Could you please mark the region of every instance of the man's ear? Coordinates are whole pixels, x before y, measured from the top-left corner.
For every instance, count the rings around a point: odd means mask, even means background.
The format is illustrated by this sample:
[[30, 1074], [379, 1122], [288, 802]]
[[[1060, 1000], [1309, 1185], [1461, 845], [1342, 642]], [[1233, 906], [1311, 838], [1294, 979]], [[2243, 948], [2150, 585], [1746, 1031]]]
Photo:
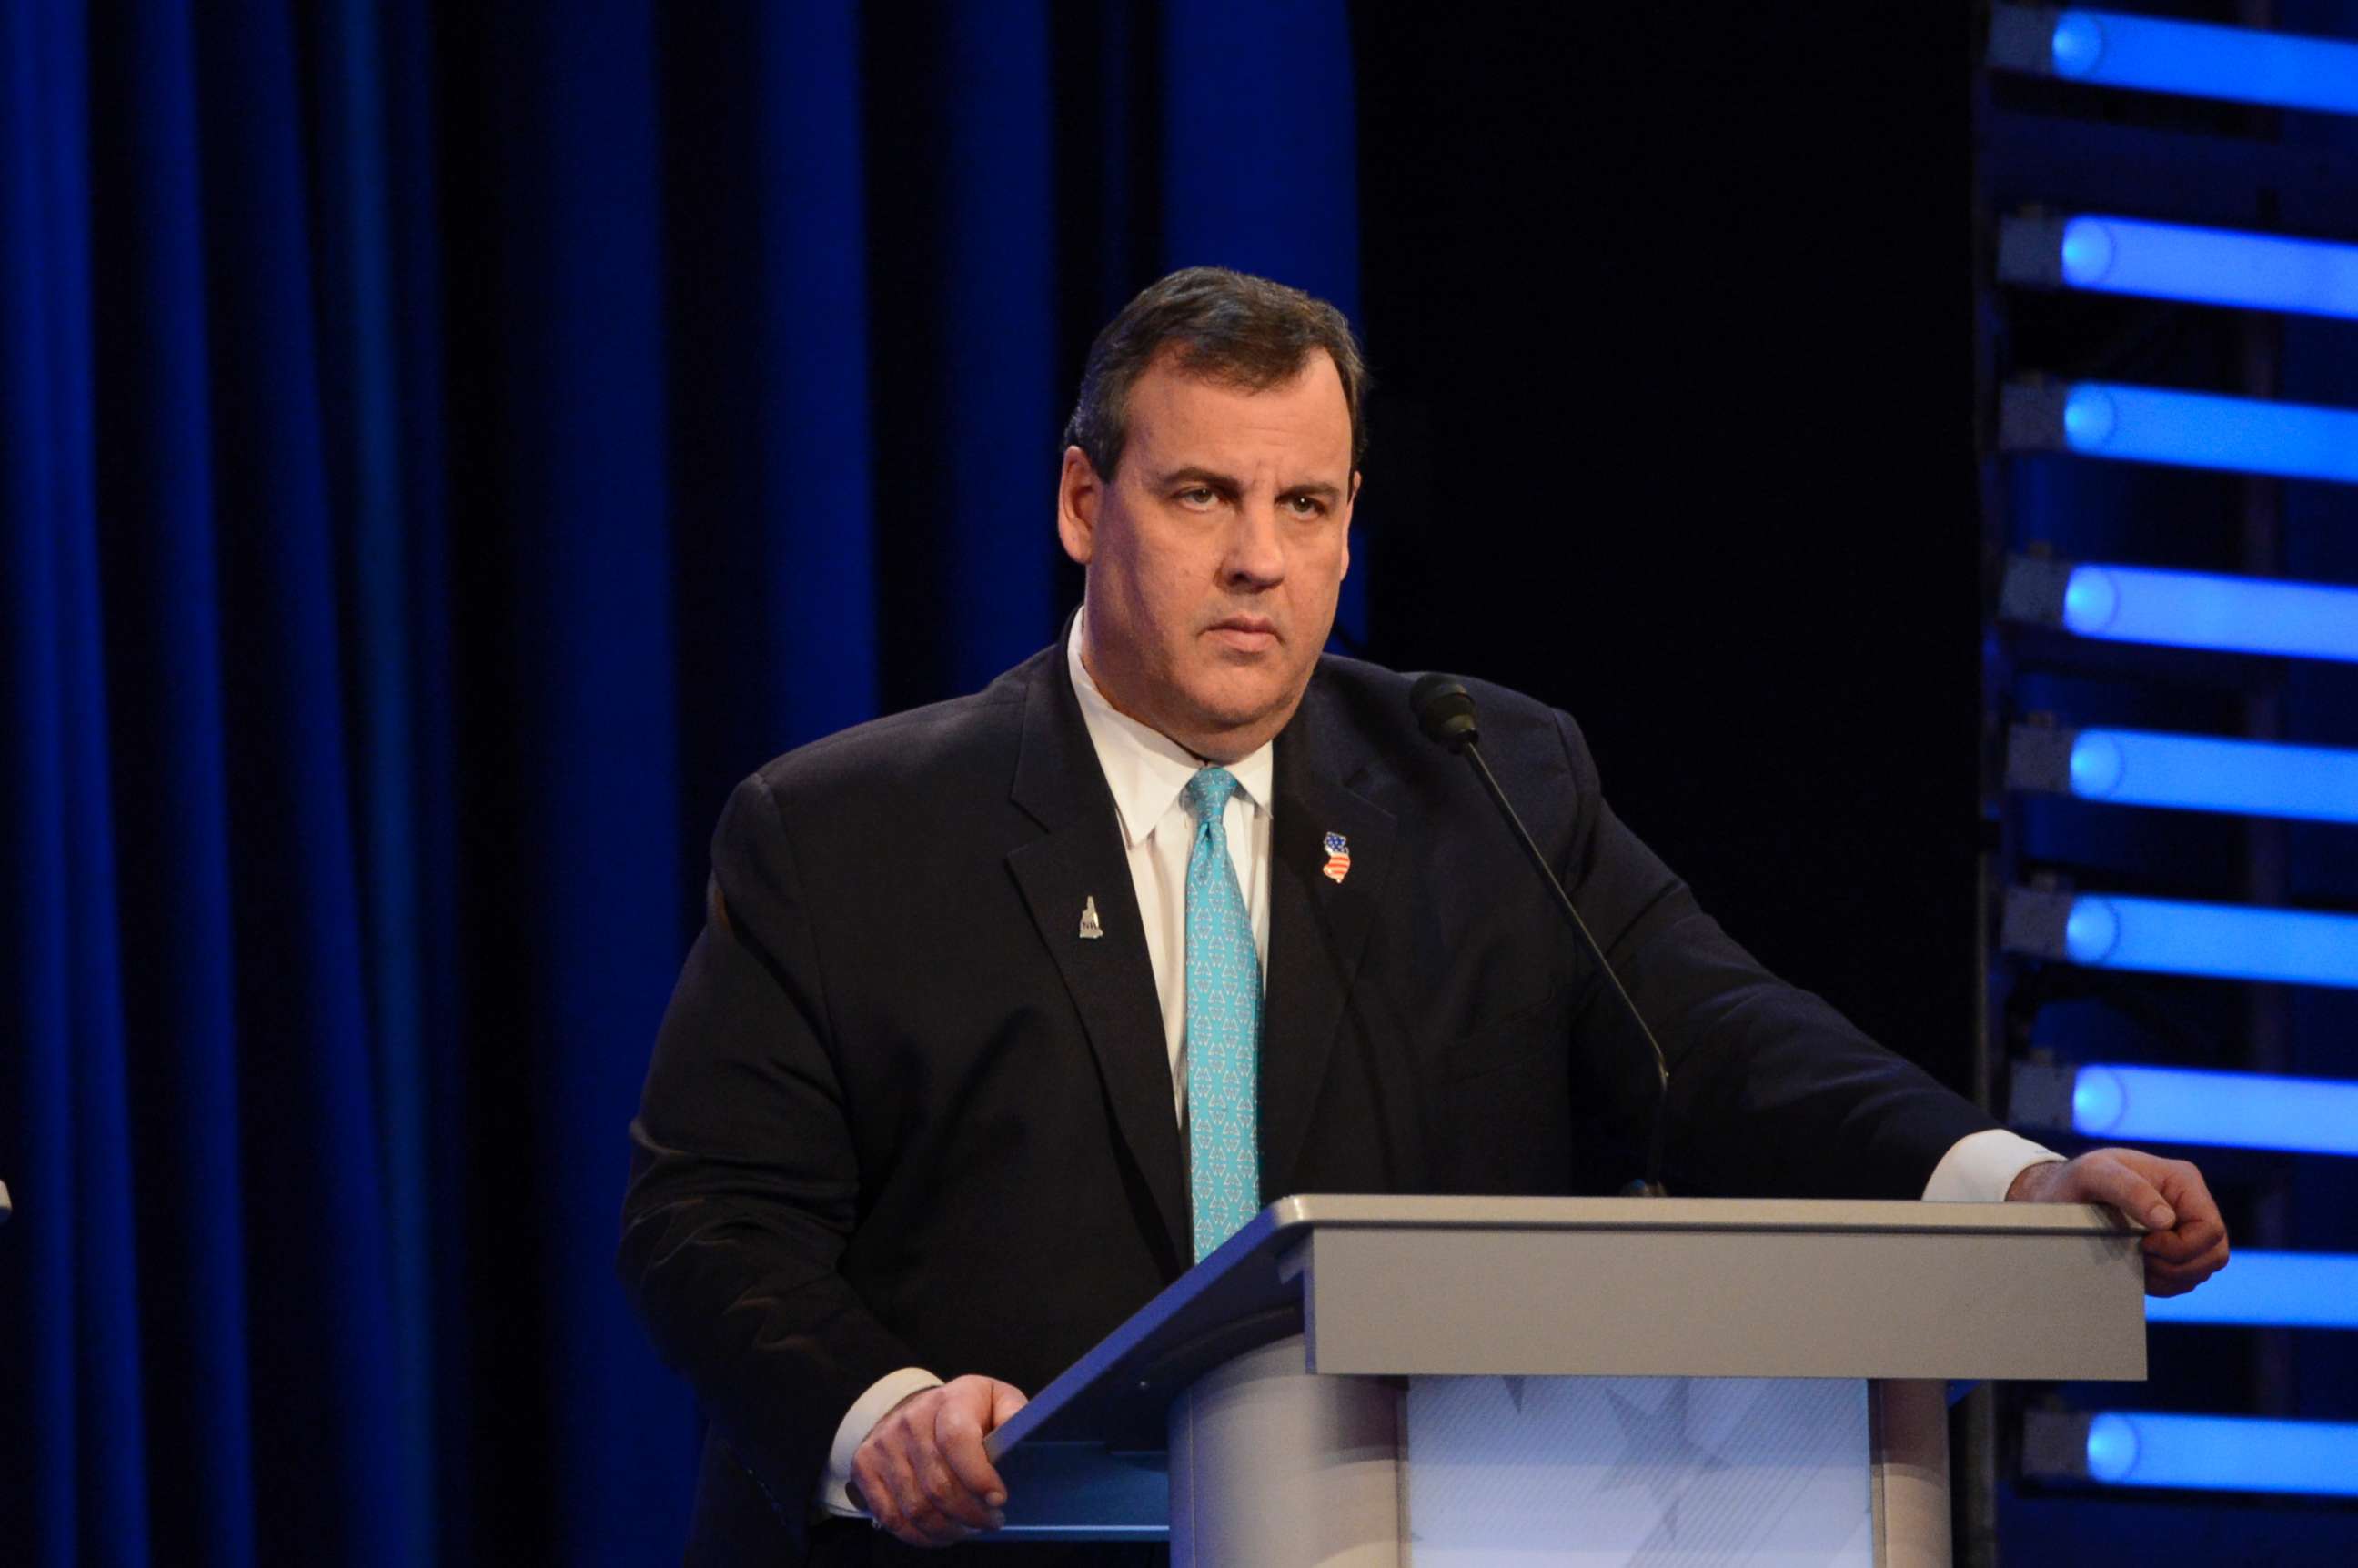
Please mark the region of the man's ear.
[[1057, 526], [1061, 543], [1069, 557], [1078, 565], [1088, 566], [1094, 553], [1096, 524], [1105, 488], [1087, 454], [1077, 446], [1070, 446], [1065, 451], [1058, 489]]
[[1362, 474], [1355, 470], [1351, 475], [1348, 491], [1343, 509], [1342, 521], [1343, 533], [1341, 570], [1337, 577], [1347, 577], [1350, 562], [1350, 529], [1362, 481]]

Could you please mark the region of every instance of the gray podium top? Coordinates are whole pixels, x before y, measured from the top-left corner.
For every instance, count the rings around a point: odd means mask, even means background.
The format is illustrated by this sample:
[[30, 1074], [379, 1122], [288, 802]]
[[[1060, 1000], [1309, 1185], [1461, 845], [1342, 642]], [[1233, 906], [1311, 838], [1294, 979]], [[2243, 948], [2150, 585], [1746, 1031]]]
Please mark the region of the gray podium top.
[[1078, 1444], [1115, 1453], [1160, 1451], [1170, 1399], [1202, 1374], [1248, 1350], [1296, 1333], [1306, 1336], [1311, 1370], [1333, 1374], [2136, 1379], [2146, 1373], [2140, 1234], [2105, 1207], [1873, 1201], [1301, 1195], [1277, 1201], [1050, 1384], [989, 1440], [993, 1459], [1022, 1444]]

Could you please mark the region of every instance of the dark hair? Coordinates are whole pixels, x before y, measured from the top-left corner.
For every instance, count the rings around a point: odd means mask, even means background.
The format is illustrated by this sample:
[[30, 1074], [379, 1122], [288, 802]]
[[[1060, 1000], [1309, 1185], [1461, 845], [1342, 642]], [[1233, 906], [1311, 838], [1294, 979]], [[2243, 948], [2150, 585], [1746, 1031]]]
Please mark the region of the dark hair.
[[1351, 429], [1351, 465], [1358, 470], [1366, 446], [1363, 401], [1371, 380], [1347, 319], [1336, 308], [1303, 291], [1260, 277], [1207, 265], [1174, 271], [1141, 291], [1097, 336], [1087, 360], [1076, 405], [1065, 430], [1064, 444], [1081, 448], [1100, 477], [1110, 480], [1127, 442], [1129, 394], [1157, 356], [1170, 351], [1184, 373], [1258, 392], [1297, 375], [1314, 351], [1325, 351], [1339, 374]]

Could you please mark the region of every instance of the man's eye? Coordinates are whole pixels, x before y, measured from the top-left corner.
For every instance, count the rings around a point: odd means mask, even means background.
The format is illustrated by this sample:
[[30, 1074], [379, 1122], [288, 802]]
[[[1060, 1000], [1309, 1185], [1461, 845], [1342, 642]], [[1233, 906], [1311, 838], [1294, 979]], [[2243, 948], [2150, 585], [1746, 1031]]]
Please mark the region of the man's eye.
[[1179, 492], [1178, 499], [1190, 505], [1207, 505], [1216, 498], [1208, 487], [1195, 486], [1185, 489]]
[[1303, 494], [1288, 498], [1288, 503], [1295, 515], [1305, 517], [1320, 514], [1324, 510], [1323, 504], [1314, 497]]

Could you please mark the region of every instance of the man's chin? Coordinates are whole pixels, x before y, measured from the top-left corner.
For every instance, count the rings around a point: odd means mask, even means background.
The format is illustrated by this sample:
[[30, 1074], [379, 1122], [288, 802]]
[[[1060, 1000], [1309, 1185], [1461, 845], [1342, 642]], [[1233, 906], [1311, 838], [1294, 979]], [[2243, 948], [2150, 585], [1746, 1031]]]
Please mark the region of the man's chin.
[[1248, 698], [1226, 692], [1219, 700], [1193, 702], [1188, 719], [1201, 736], [1209, 739], [1252, 738], [1238, 754], [1256, 749], [1282, 725], [1300, 697], [1298, 691], [1260, 692]]

